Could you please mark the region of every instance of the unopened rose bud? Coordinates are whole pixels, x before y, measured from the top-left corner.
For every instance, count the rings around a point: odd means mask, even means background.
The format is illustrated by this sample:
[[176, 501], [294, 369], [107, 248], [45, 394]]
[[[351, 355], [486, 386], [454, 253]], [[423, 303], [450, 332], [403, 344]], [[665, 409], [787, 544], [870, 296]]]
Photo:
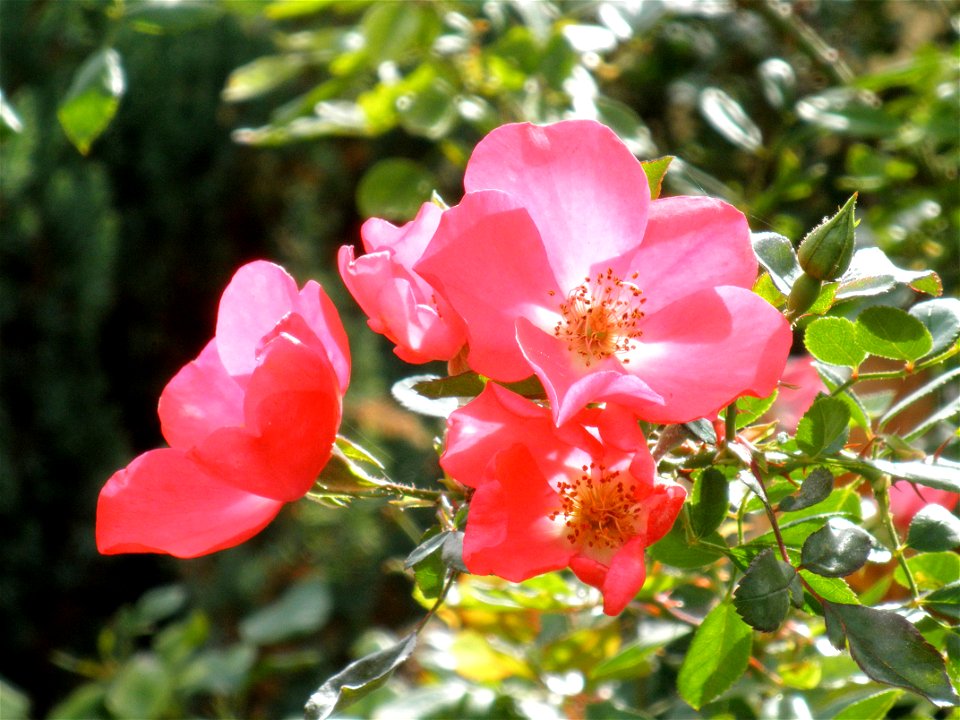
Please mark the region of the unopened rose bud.
[[854, 248], [854, 230], [855, 226], [854, 211], [857, 196], [856, 192], [835, 215], [827, 219], [808, 233], [798, 249], [799, 264], [806, 274], [820, 281], [832, 281], [837, 279], [849, 268]]
[[803, 314], [814, 304], [818, 297], [822, 285], [822, 281], [804, 272], [793, 284], [787, 303], [787, 318], [791, 320]]

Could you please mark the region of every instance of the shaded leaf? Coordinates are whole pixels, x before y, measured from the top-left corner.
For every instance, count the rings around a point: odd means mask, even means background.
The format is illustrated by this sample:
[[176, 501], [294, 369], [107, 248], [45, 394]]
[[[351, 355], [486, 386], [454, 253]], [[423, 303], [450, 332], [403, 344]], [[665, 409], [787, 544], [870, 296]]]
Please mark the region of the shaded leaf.
[[430, 199], [432, 189], [437, 185], [432, 173], [414, 161], [404, 158], [387, 158], [376, 163], [365, 172], [357, 187], [357, 206], [363, 216], [405, 221], [414, 217], [422, 204]]
[[960, 702], [947, 677], [943, 657], [922, 636], [910, 622], [896, 613], [862, 606], [824, 602], [824, 609], [830, 623], [841, 629], [848, 643], [851, 655], [867, 676], [879, 682], [903, 688], [925, 696], [936, 705], [944, 706]]
[[895, 266], [881, 249], [872, 247], [862, 249], [855, 252], [848, 270], [841, 279], [836, 297], [838, 301], [860, 296], [872, 296], [888, 291], [898, 284], [906, 285], [916, 291], [939, 296], [942, 292], [942, 284], [938, 275], [931, 270], [917, 271], [904, 270]]
[[305, 715], [308, 720], [322, 720], [363, 697], [379, 687], [386, 681], [396, 668], [409, 658], [416, 646], [417, 635], [412, 632], [396, 644], [355, 661], [323, 683], [317, 691], [311, 695], [305, 706]]
[[119, 54], [113, 48], [105, 48], [93, 54], [80, 67], [74, 76], [70, 89], [57, 111], [57, 117], [67, 136], [81, 154], [87, 154], [93, 142], [107, 127], [115, 115], [125, 88], [125, 78]]
[[677, 678], [677, 688], [682, 698], [695, 709], [699, 709], [728, 689], [746, 670], [752, 648], [752, 630], [740, 617], [731, 603], [721, 603], [710, 611], [696, 631]]
[[589, 671], [588, 676], [593, 682], [600, 682], [637, 677], [637, 670], [649, 662], [649, 657], [671, 642], [692, 632], [689, 626], [675, 623], [651, 622], [644, 621], [643, 631], [640, 639], [621, 648], [615, 655], [600, 662]]
[[804, 568], [825, 577], [842, 577], [850, 574], [864, 565], [875, 542], [871, 535], [861, 528], [841, 519], [831, 519], [825, 526], [808, 537], [802, 548], [801, 563]]
[[921, 321], [930, 333], [933, 339], [933, 345], [929, 354], [936, 354], [947, 349], [960, 334], [960, 298], [937, 298], [917, 304], [910, 308], [909, 314]]
[[321, 628], [328, 620], [332, 607], [332, 600], [328, 586], [323, 580], [314, 579], [300, 582], [290, 588], [277, 600], [244, 619], [239, 626], [240, 635], [245, 641], [259, 645], [275, 643], [289, 638], [307, 634]]
[[778, 509], [782, 511], [795, 511], [807, 508], [819, 503], [828, 498], [833, 488], [834, 478], [827, 468], [817, 467], [803, 481], [798, 493], [784, 498], [779, 504]]
[[790, 565], [776, 558], [772, 549], [767, 549], [756, 556], [742, 579], [738, 583], [734, 596], [734, 606], [745, 622], [757, 630], [771, 632], [779, 628], [788, 611], [791, 597], [791, 588], [797, 577], [796, 570]]
[[841, 317], [825, 317], [814, 320], [805, 330], [804, 341], [806, 348], [817, 360], [834, 365], [858, 367], [866, 357], [868, 353], [858, 344], [854, 322]]
[[837, 452], [846, 441], [850, 416], [850, 411], [843, 401], [828, 397], [818, 397], [799, 421], [796, 434], [797, 446], [810, 457]]
[[707, 468], [695, 480], [690, 501], [690, 516], [691, 526], [696, 537], [701, 538], [715, 531], [726, 516], [729, 508], [728, 494], [729, 484], [726, 477], [718, 470], [714, 468]]
[[[712, 563], [724, 555], [721, 552], [710, 547], [695, 542], [691, 544], [687, 542], [682, 520], [678, 518], [670, 532], [648, 549], [650, 558], [671, 566], [686, 569], [699, 568]], [[702, 539], [716, 545], [725, 546], [723, 539], [717, 533], [713, 533]]]
[[857, 342], [867, 352], [881, 357], [912, 362], [926, 355], [931, 349], [933, 342], [932, 336], [920, 320], [897, 308], [885, 306], [876, 306], [865, 309], [858, 317], [855, 325]]
[[960, 520], [950, 511], [938, 504], [930, 504], [923, 508], [915, 515], [910, 524], [908, 533], [907, 542], [910, 546], [920, 551], [931, 552], [951, 550], [960, 545]]
[[751, 240], [754, 252], [762, 266], [768, 271], [770, 278], [778, 290], [785, 295], [789, 295], [794, 282], [802, 273], [794, 248], [789, 239], [782, 235], [772, 232], [751, 233]]

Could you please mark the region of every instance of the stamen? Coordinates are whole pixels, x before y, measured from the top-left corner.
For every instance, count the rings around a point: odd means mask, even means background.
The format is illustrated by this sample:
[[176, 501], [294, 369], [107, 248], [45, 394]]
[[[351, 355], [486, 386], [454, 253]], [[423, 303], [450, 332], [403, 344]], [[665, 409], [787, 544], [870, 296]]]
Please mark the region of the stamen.
[[588, 466], [583, 466], [581, 475], [569, 481], [560, 481], [557, 486], [561, 507], [548, 516], [552, 521], [561, 520], [565, 528], [568, 542], [597, 550], [618, 549], [635, 535], [641, 519], [642, 506], [633, 499], [632, 488], [627, 487], [619, 477], [621, 471], [611, 471], [601, 464], [592, 463]]
[[[588, 367], [593, 361], [628, 352], [637, 347], [636, 341], [641, 337], [640, 322], [644, 316], [641, 306], [646, 302], [641, 290], [632, 282], [622, 280], [614, 274], [611, 267], [604, 272], [599, 272], [594, 278], [586, 277], [583, 283], [572, 290], [559, 307], [561, 317], [554, 329], [554, 335], [566, 342], [568, 349], [583, 358]], [[633, 273], [630, 280], [636, 280], [639, 273]]]

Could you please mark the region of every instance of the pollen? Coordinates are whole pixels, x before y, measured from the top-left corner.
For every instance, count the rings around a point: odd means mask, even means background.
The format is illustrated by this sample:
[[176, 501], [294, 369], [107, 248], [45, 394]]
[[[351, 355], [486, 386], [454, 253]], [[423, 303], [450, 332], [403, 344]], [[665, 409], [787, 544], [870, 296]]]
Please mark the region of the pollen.
[[[569, 351], [581, 357], [588, 367], [593, 362], [629, 352], [637, 347], [636, 341], [643, 335], [640, 327], [644, 314], [641, 308], [646, 301], [641, 290], [634, 282], [639, 275], [635, 272], [629, 280], [624, 280], [614, 274], [609, 267], [605, 272], [599, 272], [595, 277], [586, 277], [583, 282], [569, 293], [559, 307], [561, 317], [554, 329], [554, 335], [566, 343]], [[630, 362], [626, 357], [623, 362]]]
[[642, 507], [633, 497], [632, 487], [624, 482], [619, 471], [612, 471], [600, 464], [592, 463], [588, 466], [583, 466], [581, 474], [568, 481], [561, 481], [557, 486], [561, 507], [549, 515], [551, 520], [562, 522], [567, 539], [571, 544], [601, 551], [619, 548], [635, 535], [641, 522]]

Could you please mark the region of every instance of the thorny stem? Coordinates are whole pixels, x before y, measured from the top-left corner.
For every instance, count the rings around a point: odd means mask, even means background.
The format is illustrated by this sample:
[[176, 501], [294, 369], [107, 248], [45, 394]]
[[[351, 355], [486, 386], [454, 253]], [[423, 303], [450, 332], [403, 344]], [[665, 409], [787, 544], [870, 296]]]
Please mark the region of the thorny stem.
[[836, 387], [830, 394], [832, 398], [844, 391], [855, 383], [868, 380], [876, 380], [904, 378], [941, 363], [960, 352], [960, 342], [947, 350], [910, 368], [904, 368], [895, 370], [864, 373], [853, 376]]
[[889, 483], [882, 480], [874, 485], [874, 493], [878, 503], [878, 507], [882, 523], [890, 536], [893, 546], [893, 553], [905, 574], [912, 596], [916, 602], [919, 597], [920, 592], [904, 554], [904, 547], [901, 543], [899, 535], [895, 527], [890, 510]]
[[725, 442], [727, 445], [736, 441], [736, 419], [737, 411], [735, 402], [734, 402], [727, 406], [725, 414]]
[[427, 613], [417, 624], [414, 631], [417, 635], [421, 632], [427, 623], [436, 613], [445, 600], [448, 593], [459, 574], [458, 572], [450, 569], [443, 587], [434, 604]]
[[761, 473], [757, 472], [757, 468], [752, 468], [753, 473], [764, 493], [765, 497], [761, 499], [769, 520], [777, 542], [783, 561], [792, 565], [791, 560], [787, 552], [785, 544], [775, 514], [766, 497], [767, 493], [766, 487]]

